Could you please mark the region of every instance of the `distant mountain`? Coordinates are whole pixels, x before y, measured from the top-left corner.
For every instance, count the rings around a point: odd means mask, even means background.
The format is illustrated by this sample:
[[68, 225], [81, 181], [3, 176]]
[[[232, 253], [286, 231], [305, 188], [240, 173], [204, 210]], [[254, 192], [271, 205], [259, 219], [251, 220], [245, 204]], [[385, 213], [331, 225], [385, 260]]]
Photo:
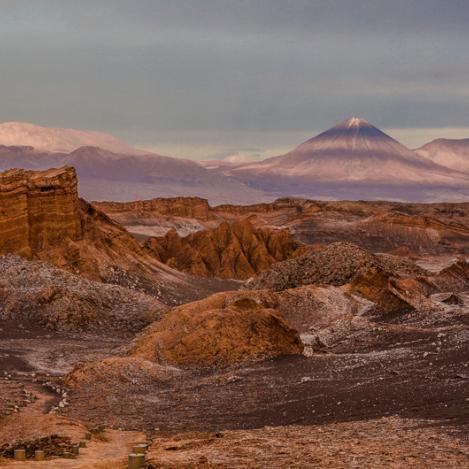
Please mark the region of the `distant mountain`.
[[11, 146], [30, 146], [39, 151], [50, 152], [58, 152], [67, 153], [83, 146], [96, 146], [116, 153], [137, 154], [145, 154], [146, 152], [132, 147], [120, 141], [112, 135], [100, 132], [60, 128], [44, 127], [29, 123], [21, 122], [5, 122], [0, 125], [0, 145]]
[[418, 154], [438, 164], [446, 166], [456, 170], [469, 173], [469, 138], [465, 139], [446, 139], [440, 138], [428, 143], [416, 150]]
[[260, 191], [249, 187], [232, 177], [212, 172], [194, 161], [168, 157], [149, 153], [142, 155], [116, 153], [93, 146], [81, 147], [69, 153], [56, 153], [39, 151], [29, 146], [0, 146], [0, 171], [15, 168], [40, 170], [67, 165], [75, 168], [78, 176], [80, 196], [88, 200], [98, 200], [127, 201], [160, 197], [185, 196], [197, 196], [207, 198], [214, 204], [218, 204], [236, 201], [241, 204], [273, 199]]
[[339, 124], [300, 145], [287, 154], [267, 159], [260, 162], [239, 165], [223, 172], [236, 177], [252, 187], [286, 195], [299, 195], [324, 198], [427, 200], [434, 200], [441, 197], [450, 199], [459, 198], [464, 199], [469, 197], [469, 176], [437, 164], [417, 154], [363, 119], [353, 117]]

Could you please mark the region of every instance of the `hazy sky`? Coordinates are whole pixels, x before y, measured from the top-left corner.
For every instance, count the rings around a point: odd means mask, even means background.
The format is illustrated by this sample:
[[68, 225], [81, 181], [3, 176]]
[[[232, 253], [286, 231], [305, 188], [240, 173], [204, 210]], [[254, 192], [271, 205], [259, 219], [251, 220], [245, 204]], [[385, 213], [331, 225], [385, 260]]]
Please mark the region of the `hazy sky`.
[[108, 131], [130, 143], [175, 156], [213, 158], [232, 154], [271, 155], [283, 151], [348, 117], [357, 115], [390, 132], [409, 146], [415, 146], [439, 136], [469, 137], [469, 0], [70, 0], [0, 0], [0, 121], [20, 120], [45, 125]]

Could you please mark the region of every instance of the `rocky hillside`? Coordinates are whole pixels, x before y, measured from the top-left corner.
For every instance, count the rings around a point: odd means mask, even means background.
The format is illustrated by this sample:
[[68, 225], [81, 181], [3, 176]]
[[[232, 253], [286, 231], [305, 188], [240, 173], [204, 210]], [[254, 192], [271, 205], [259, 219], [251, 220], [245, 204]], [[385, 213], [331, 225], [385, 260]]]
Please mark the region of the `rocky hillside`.
[[208, 299], [182, 306], [173, 310], [160, 321], [158, 321], [136, 339], [131, 352], [132, 356], [161, 363], [186, 366], [193, 365], [208, 367], [224, 367], [238, 363], [284, 355], [301, 354], [304, 349], [298, 334], [276, 310], [263, 307], [255, 301], [246, 298], [227, 304], [223, 302], [224, 296], [220, 294]]
[[390, 256], [377, 256], [351, 243], [337, 241], [318, 251], [309, 250], [296, 258], [275, 264], [269, 269], [255, 277], [247, 283], [248, 288], [255, 289], [261, 289], [266, 288], [278, 291], [309, 284], [330, 285], [340, 286], [352, 282], [358, 275], [373, 269], [380, 269], [395, 275], [402, 273], [408, 276], [424, 275], [426, 272], [411, 262]]
[[171, 267], [199, 276], [227, 278], [246, 279], [278, 262], [289, 258], [302, 247], [290, 234], [287, 230], [276, 230], [265, 227], [254, 227], [248, 220], [244, 219], [233, 223], [223, 222], [215, 229], [195, 232], [181, 238], [173, 228], [165, 236], [149, 238], [145, 244], [146, 248], [159, 260]]
[[0, 320], [12, 320], [18, 323], [25, 322], [46, 327], [53, 330], [70, 331], [102, 332], [107, 333], [138, 331], [161, 316], [168, 308], [151, 296], [115, 285], [105, 285], [100, 282], [95, 282], [53, 267], [48, 263], [27, 260], [15, 255], [0, 256]]
[[15, 253], [29, 258], [45, 260], [56, 266], [91, 279], [118, 284], [148, 292], [166, 302], [172, 303], [188, 299], [195, 299], [212, 291], [229, 288], [226, 284], [219, 285], [215, 282], [210, 286], [195, 282], [183, 274], [169, 268], [148, 254], [126, 230], [89, 204], [78, 198], [76, 173], [72, 167], [37, 172], [20, 170], [11, 170], [0, 174], [0, 254]]

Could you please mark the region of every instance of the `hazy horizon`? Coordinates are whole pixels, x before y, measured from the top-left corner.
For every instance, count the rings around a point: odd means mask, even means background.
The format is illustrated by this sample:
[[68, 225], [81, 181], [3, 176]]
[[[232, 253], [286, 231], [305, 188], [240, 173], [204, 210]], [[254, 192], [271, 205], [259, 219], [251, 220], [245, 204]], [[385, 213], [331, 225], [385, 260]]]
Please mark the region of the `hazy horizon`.
[[128, 2], [123, 0], [92, 2], [3, 0], [0, 24], [2, 75], [0, 121], [22, 121], [48, 126], [108, 132], [134, 146], [170, 156], [198, 159], [213, 159], [231, 155], [244, 155], [249, 158], [262, 158], [283, 153], [318, 133], [353, 115], [361, 116], [412, 149], [436, 138], [469, 138], [469, 87], [466, 78], [469, 74], [469, 29], [469, 3], [462, 1], [444, 2], [440, 0], [379, 2], [368, 0], [347, 1], [267, 0], [244, 1], [202, 0], [195, 2], [181, 0]]

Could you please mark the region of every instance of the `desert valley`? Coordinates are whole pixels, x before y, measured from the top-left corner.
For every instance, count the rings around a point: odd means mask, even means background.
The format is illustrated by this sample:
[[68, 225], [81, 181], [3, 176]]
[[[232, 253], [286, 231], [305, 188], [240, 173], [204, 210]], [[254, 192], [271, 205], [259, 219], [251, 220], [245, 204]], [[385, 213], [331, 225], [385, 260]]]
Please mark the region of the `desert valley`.
[[[0, 362], [3, 373], [0, 382], [0, 467], [107, 468], [422, 467], [464, 467], [468, 464], [469, 394], [469, 203], [465, 201], [469, 175], [462, 166], [443, 167], [433, 149], [412, 152], [362, 120], [351, 119], [283, 156], [245, 166], [214, 164], [208, 169], [197, 163], [146, 154], [122, 154], [95, 147], [56, 147], [68, 132], [37, 130], [34, 148], [21, 132], [1, 150], [0, 201]], [[327, 200], [337, 186], [348, 195], [381, 188], [400, 194], [392, 200]], [[230, 203], [216, 204], [200, 196], [197, 184], [217, 190], [218, 181], [237, 194]], [[324, 189], [323, 200], [288, 195], [288, 187]], [[164, 197], [167, 186], [177, 187], [177, 177], [197, 181], [185, 183], [190, 196]], [[152, 199], [127, 201], [136, 183], [155, 193]], [[422, 203], [430, 193], [448, 194], [462, 201]], [[131, 452], [145, 449], [144, 464]], [[235, 203], [257, 195], [257, 204]], [[232, 197], [226, 190], [222, 202]], [[210, 187], [204, 178], [214, 178]]]
[[0, 469], [469, 469], [469, 2], [465, 0], [0, 0]]

